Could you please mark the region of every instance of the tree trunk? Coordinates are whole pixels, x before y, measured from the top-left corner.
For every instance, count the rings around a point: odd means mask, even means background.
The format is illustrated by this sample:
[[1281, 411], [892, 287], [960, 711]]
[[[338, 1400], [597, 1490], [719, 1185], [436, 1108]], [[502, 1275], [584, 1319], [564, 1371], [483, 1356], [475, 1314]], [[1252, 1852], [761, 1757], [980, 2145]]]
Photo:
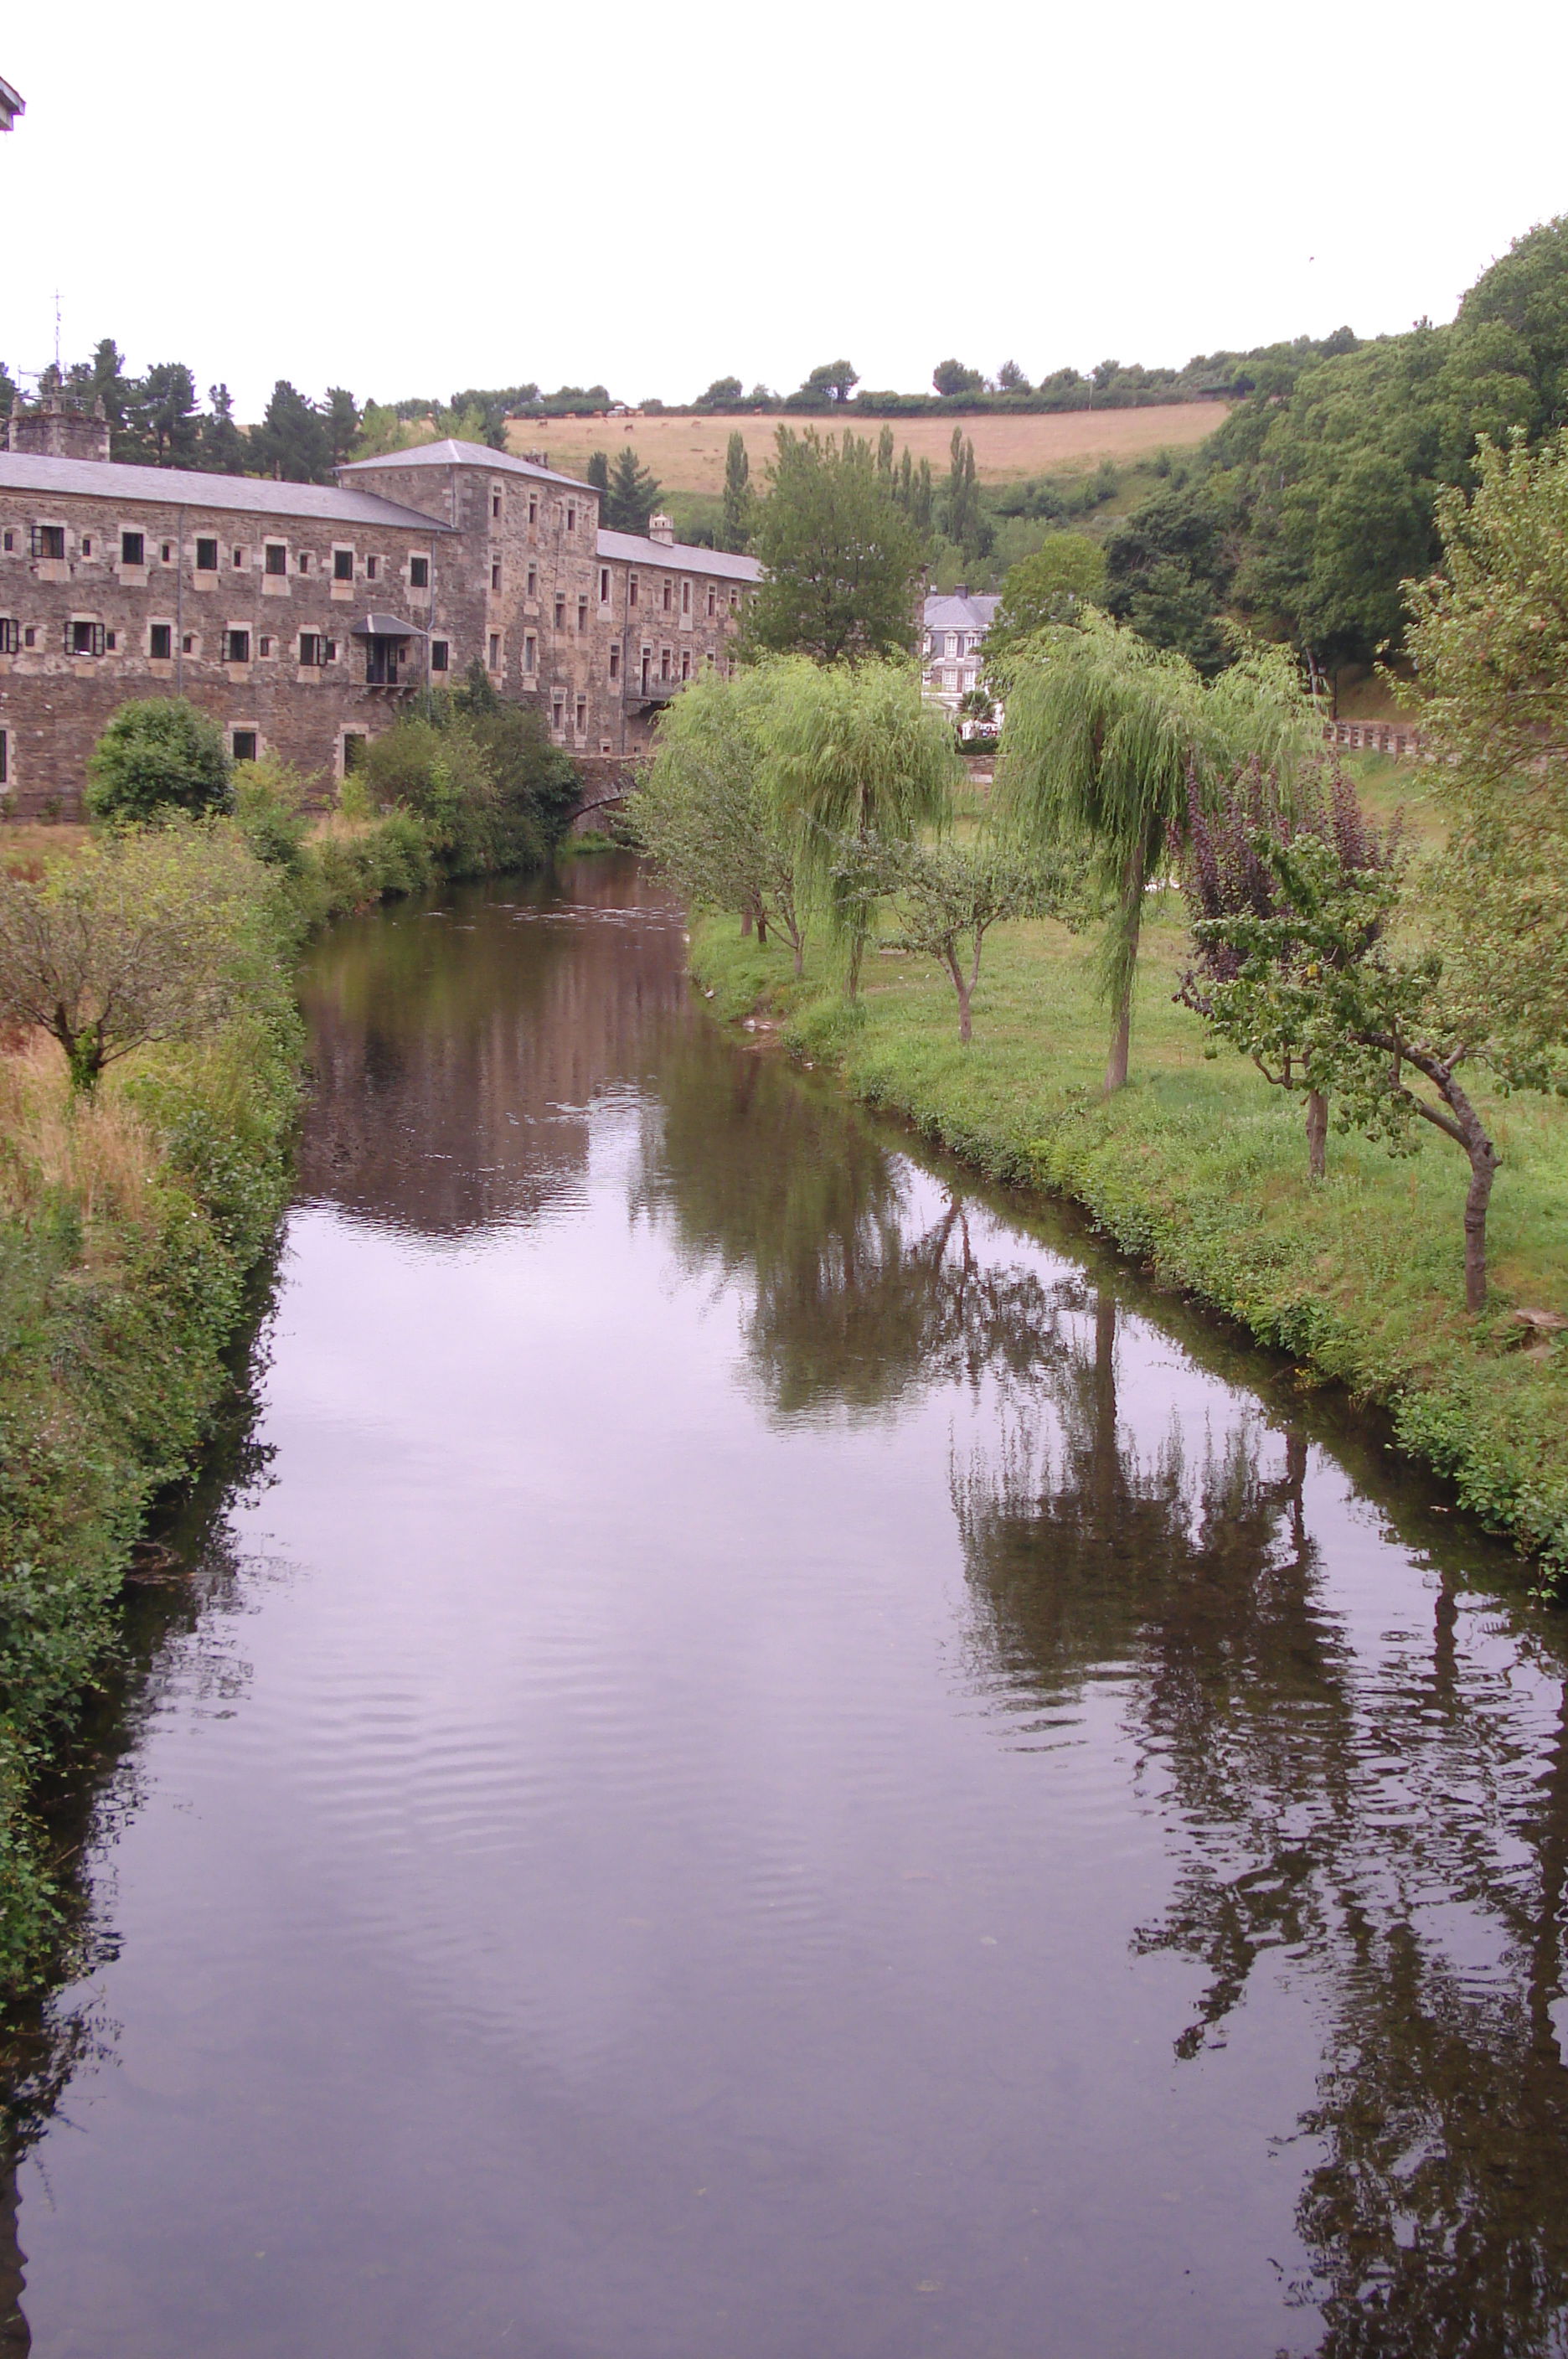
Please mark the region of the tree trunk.
[[1498, 1159], [1490, 1139], [1486, 1136], [1472, 1114], [1475, 1136], [1465, 1141], [1473, 1170], [1464, 1214], [1465, 1299], [1467, 1311], [1478, 1314], [1485, 1307], [1487, 1284], [1486, 1220], [1490, 1195]]
[[1141, 920], [1145, 872], [1143, 847], [1140, 843], [1129, 857], [1123, 883], [1120, 919], [1126, 960], [1126, 972], [1115, 1014], [1112, 1045], [1104, 1092], [1107, 1097], [1126, 1085], [1128, 1075], [1132, 997]]
[[1328, 1100], [1323, 1093], [1313, 1090], [1309, 1092], [1306, 1102], [1306, 1129], [1310, 1179], [1322, 1180], [1326, 1175], [1326, 1146], [1328, 1124]]
[[754, 910], [748, 903], [741, 911], [741, 937], [742, 940], [750, 939], [754, 930]]

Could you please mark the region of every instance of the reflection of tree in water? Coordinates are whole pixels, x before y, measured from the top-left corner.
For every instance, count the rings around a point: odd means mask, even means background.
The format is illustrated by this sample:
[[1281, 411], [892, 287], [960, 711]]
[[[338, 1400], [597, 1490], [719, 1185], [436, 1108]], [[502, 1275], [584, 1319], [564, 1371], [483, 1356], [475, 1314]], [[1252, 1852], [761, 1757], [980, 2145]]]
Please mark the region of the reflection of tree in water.
[[313, 949], [302, 978], [313, 1077], [299, 1157], [302, 1192], [432, 1236], [459, 1236], [498, 1220], [531, 1217], [581, 1177], [588, 1157], [590, 1100], [607, 1084], [645, 1071], [661, 1031], [689, 1027], [694, 1019], [679, 929], [664, 898], [620, 861], [574, 862], [565, 888], [546, 878], [507, 879], [430, 901], [417, 900], [332, 929]]
[[1060, 1433], [1053, 1448], [1026, 1431], [959, 1480], [954, 1497], [985, 1647], [1007, 1685], [1048, 1706], [1104, 1665], [1129, 1667], [1127, 1718], [1179, 1844], [1177, 1890], [1161, 1920], [1134, 1936], [1138, 1951], [1169, 1951], [1202, 1964], [1207, 1986], [1177, 2054], [1218, 2045], [1260, 1959], [1313, 1993], [1324, 2033], [1317, 2103], [1294, 2131], [1314, 2153], [1297, 2216], [1314, 2267], [1294, 2298], [1322, 2311], [1323, 2356], [1557, 2354], [1568, 2348], [1568, 2214], [1562, 2199], [1568, 2082], [1552, 2032], [1568, 1849], [1568, 1735], [1530, 1723], [1528, 1687], [1562, 1674], [1519, 1654], [1496, 1670], [1457, 1654], [1454, 1593], [1440, 1591], [1431, 1647], [1394, 1638], [1357, 1647], [1328, 1614], [1302, 1502], [1305, 1441], [1288, 1434], [1274, 1473], [1262, 1471], [1266, 1430], [1254, 1423], [1190, 1469], [1175, 1448], [1143, 1464], [1117, 1415], [1115, 1307], [1102, 1296], [1092, 1343], [1066, 1354], [1051, 1386]]
[[837, 1404], [855, 1411], [886, 1411], [916, 1390], [992, 1375], [1030, 1376], [1054, 1358], [1055, 1297], [1030, 1269], [998, 1267], [975, 1249], [969, 1208], [957, 1194], [923, 1224], [914, 1217], [904, 1171], [868, 1123], [764, 1057], [741, 1058], [702, 1036], [665, 1058], [634, 1194], [637, 1209], [667, 1214], [688, 1267], [714, 1269], [755, 1296], [746, 1332], [752, 1362], [768, 1401], [786, 1416]]

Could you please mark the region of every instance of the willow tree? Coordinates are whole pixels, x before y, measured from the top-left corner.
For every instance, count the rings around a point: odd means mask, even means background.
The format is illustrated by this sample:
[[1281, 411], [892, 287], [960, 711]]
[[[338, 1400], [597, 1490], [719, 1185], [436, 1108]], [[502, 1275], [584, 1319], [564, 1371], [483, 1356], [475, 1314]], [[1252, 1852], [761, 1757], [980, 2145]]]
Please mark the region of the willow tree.
[[1308, 741], [1310, 710], [1287, 656], [1273, 649], [1248, 655], [1207, 686], [1185, 658], [1152, 646], [1089, 608], [1077, 627], [1051, 627], [1014, 651], [1005, 669], [1007, 714], [996, 779], [998, 811], [1027, 838], [1043, 845], [1077, 842], [1090, 853], [1094, 881], [1112, 906], [1102, 949], [1102, 985], [1112, 1010], [1113, 1032], [1105, 1089], [1111, 1094], [1127, 1081], [1132, 1002], [1146, 890], [1187, 819], [1190, 774], [1202, 793], [1256, 756], [1288, 781]]
[[824, 907], [830, 929], [846, 954], [848, 995], [855, 998], [877, 896], [868, 886], [878, 844], [911, 841], [923, 830], [946, 826], [961, 766], [945, 715], [922, 701], [919, 671], [909, 662], [875, 660], [824, 669], [800, 660], [778, 666], [768, 720], [772, 789], [794, 827], [803, 864]]

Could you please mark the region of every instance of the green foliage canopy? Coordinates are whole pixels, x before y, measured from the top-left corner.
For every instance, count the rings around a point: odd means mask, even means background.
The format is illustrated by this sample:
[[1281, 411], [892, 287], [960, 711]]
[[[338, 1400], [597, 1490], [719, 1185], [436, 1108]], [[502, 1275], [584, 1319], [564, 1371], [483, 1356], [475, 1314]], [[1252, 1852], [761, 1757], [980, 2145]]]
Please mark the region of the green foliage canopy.
[[218, 724], [184, 698], [130, 700], [114, 713], [89, 758], [86, 799], [90, 812], [100, 820], [120, 823], [141, 821], [178, 810], [195, 815], [231, 808], [231, 767]]
[[920, 535], [878, 472], [870, 443], [848, 431], [841, 439], [809, 427], [800, 433], [780, 425], [754, 544], [766, 571], [760, 590], [746, 618], [743, 652], [749, 656], [801, 653], [822, 664], [863, 661], [911, 652], [917, 636], [916, 601], [923, 555]]

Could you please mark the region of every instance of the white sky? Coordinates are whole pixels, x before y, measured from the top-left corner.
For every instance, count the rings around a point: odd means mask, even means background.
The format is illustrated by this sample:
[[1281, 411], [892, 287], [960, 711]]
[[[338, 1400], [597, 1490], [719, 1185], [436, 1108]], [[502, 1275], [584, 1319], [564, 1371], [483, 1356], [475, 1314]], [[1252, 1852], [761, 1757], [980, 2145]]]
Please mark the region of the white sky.
[[814, 364], [846, 354], [867, 385], [928, 390], [932, 364], [950, 353], [991, 373], [1010, 355], [1031, 375], [1109, 356], [1153, 364], [1348, 322], [1363, 335], [1451, 316], [1463, 288], [1522, 230], [1568, 206], [1568, 10], [1557, 0], [1465, 10], [1441, 0], [1323, 0], [1308, 9], [1236, 1], [967, 6], [818, 0], [767, 8], [691, 0], [538, 11], [474, 0], [452, 8], [321, 0], [303, 11], [82, 0], [0, 17], [0, 68], [28, 108], [0, 150], [0, 358], [36, 370], [52, 355], [58, 286], [67, 360], [113, 333], [134, 365], [184, 358], [202, 388], [222, 375], [250, 419], [281, 374], [312, 395], [332, 381], [382, 399], [475, 385], [604, 381], [616, 397], [690, 398], [720, 373], [790, 390]]

